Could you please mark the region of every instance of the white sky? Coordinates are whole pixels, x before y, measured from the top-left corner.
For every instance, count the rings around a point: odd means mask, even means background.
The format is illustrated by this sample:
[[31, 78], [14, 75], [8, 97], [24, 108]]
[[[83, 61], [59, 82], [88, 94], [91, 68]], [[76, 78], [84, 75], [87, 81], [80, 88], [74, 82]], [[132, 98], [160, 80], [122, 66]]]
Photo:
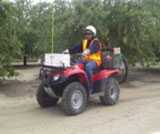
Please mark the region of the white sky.
[[55, 0], [31, 0], [36, 3], [41, 2], [45, 2], [43, 1], [48, 2], [53, 2]]
[[[32, 3], [44, 2], [50, 2], [50, 3], [54, 1], [55, 0], [30, 0], [34, 2]], [[10, 1], [14, 2], [16, 0], [3, 0], [6, 1]]]
[[38, 3], [39, 2], [50, 2], [50, 3], [54, 1], [55, 0], [32, 0], [34, 4]]

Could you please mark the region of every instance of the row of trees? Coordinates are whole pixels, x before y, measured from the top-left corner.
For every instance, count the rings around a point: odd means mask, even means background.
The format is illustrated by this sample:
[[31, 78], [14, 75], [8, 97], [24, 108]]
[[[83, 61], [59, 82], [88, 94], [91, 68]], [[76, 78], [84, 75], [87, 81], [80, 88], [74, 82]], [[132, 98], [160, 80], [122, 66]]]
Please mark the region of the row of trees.
[[53, 43], [54, 47], [54, 51], [58, 52], [78, 42], [82, 37], [82, 31], [86, 25], [91, 24], [96, 27], [98, 32], [98, 36], [102, 41], [105, 45], [109, 41], [115, 46], [119, 46], [122, 48], [123, 52], [128, 58], [130, 63], [134, 64], [135, 62], [139, 61], [147, 63], [158, 61], [160, 57], [160, 45], [159, 47], [160, 39], [160, 17], [159, 13], [160, 1], [158, 0], [132, 0], [128, 1], [124, 0], [74, 0], [70, 1], [64, 0], [56, 0], [52, 3], [42, 2], [34, 4], [32, 0], [15, 0], [15, 2], [5, 2], [0, 0], [0, 75], [9, 75], [13, 73], [12, 69], [9, 64], [17, 59], [23, 59], [25, 66], [26, 64], [27, 58], [38, 57], [47, 52], [51, 52]]

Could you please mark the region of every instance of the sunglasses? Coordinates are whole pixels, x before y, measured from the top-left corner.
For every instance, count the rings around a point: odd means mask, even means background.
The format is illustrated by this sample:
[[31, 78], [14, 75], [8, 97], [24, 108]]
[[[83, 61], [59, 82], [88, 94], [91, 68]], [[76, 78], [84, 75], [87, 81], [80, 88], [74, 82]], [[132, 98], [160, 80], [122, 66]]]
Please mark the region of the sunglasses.
[[94, 35], [90, 32], [84, 32], [84, 35]]

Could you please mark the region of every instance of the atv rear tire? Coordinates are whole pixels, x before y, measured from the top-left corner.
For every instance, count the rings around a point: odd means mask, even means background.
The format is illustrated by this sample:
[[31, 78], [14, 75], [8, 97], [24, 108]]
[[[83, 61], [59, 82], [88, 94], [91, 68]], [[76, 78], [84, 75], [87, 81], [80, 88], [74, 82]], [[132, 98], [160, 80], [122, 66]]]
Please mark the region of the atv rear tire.
[[102, 104], [107, 105], [113, 105], [117, 103], [119, 99], [120, 91], [119, 85], [117, 81], [117, 80], [114, 79], [114, 78], [110, 78], [105, 80], [102, 82], [102, 91], [104, 92], [104, 96], [100, 96], [100, 100]]
[[118, 82], [121, 83], [125, 82], [127, 80], [128, 74], [128, 64], [126, 58], [123, 58], [122, 61], [120, 69], [121, 71], [121, 75], [117, 77]]
[[87, 94], [84, 87], [78, 82], [73, 82], [66, 86], [66, 88], [64, 90], [62, 98], [62, 107], [64, 111], [67, 115], [75, 115], [79, 114], [84, 111], [87, 105]]
[[54, 106], [57, 104], [58, 100], [58, 98], [55, 98], [51, 97], [46, 93], [44, 89], [44, 85], [42, 84], [41, 84], [38, 89], [36, 98], [39, 104], [42, 108]]

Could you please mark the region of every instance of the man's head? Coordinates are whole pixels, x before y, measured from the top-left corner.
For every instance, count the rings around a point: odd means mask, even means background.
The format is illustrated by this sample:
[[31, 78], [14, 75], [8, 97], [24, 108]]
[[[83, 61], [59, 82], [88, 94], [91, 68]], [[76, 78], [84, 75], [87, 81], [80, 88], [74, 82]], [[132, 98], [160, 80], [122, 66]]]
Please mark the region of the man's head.
[[96, 28], [94, 26], [90, 25], [88, 25], [85, 29], [84, 34], [85, 38], [89, 40], [90, 40], [96, 36]]

